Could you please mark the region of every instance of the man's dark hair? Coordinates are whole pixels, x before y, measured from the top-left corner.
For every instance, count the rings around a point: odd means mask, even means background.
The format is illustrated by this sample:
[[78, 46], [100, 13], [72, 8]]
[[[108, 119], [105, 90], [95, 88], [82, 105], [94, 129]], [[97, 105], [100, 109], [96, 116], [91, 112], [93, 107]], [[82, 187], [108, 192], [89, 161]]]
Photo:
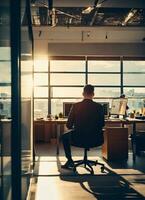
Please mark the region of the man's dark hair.
[[88, 95], [92, 95], [94, 92], [94, 86], [93, 86], [89, 84], [87, 85], [85, 85], [83, 90], [84, 94]]
[[120, 97], [121, 98], [125, 98], [125, 94], [121, 94]]

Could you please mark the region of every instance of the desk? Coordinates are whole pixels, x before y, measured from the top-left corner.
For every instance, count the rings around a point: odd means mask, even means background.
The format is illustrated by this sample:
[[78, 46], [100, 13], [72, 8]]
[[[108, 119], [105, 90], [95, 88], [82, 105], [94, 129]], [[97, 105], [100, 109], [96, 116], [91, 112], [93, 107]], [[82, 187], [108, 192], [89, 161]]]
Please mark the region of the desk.
[[[40, 127], [42, 136], [44, 136], [44, 139], [48, 139], [49, 142], [51, 135], [47, 135], [45, 134], [48, 126], [50, 125], [54, 125], [55, 129], [54, 127], [55, 130], [53, 134], [56, 136], [56, 153], [58, 156], [59, 152], [59, 139], [62, 131], [61, 129], [61, 125], [65, 125], [67, 121], [67, 119], [60, 119], [56, 120], [35, 120], [34, 123], [34, 130], [38, 130], [35, 126], [39, 124], [39, 123], [44, 125], [45, 126], [44, 129]], [[135, 149], [134, 140], [136, 133], [136, 124], [139, 123], [145, 123], [145, 120], [141, 120], [128, 118], [126, 119], [109, 119], [105, 120], [105, 127], [125, 127], [125, 125], [130, 125], [130, 123], [133, 127], [132, 138], [132, 145], [133, 159], [134, 161], [136, 156], [135, 153]], [[45, 131], [43, 134], [43, 129]], [[56, 130], [56, 134], [55, 132]], [[34, 134], [35, 136], [35, 133]]]
[[45, 119], [43, 120], [35, 120], [34, 123], [34, 141], [37, 142], [35, 141], [50, 142], [51, 140], [51, 138], [56, 138], [56, 153], [58, 156], [59, 152], [59, 144], [61, 132], [62, 133], [64, 132], [64, 128], [62, 126], [66, 125], [67, 119], [60, 119], [54, 120], [56, 119], [50, 120]]
[[[136, 159], [136, 150], [135, 139], [137, 130], [136, 126], [139, 122], [140, 125], [141, 123], [145, 124], [145, 120], [138, 119], [132, 118], [128, 118], [120, 120], [121, 126], [124, 127], [126, 126], [124, 125], [132, 125], [133, 129], [131, 136], [132, 148], [133, 157], [133, 161], [137, 160]], [[114, 120], [116, 119], [113, 119], [111, 123], [110, 120], [107, 120], [105, 123], [105, 124], [112, 123], [112, 124], [118, 122]]]

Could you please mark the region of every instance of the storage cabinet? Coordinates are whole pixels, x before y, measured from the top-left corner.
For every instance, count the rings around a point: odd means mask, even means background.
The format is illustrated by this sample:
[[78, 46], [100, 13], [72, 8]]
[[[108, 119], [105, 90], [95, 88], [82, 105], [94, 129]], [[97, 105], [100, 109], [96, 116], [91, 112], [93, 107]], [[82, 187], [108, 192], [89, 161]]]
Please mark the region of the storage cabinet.
[[104, 143], [102, 147], [102, 155], [105, 159], [110, 160], [124, 160], [128, 158], [128, 128], [118, 127], [107, 127], [104, 133]]

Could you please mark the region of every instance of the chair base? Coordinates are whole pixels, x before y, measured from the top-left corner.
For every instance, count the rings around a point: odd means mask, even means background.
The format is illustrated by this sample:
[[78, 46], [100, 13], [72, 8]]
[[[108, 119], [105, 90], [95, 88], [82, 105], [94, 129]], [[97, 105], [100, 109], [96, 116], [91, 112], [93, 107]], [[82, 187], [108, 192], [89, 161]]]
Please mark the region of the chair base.
[[97, 166], [95, 165], [100, 165], [101, 167], [101, 172], [103, 173], [105, 168], [104, 164], [99, 162], [96, 160], [97, 161], [88, 160], [87, 157], [87, 151], [89, 151], [89, 148], [84, 148], [84, 156], [83, 160], [80, 160], [74, 161], [74, 171], [76, 171], [76, 168], [81, 165], [84, 165], [84, 168], [88, 170], [91, 174], [94, 174], [94, 171], [92, 166], [94, 165]]
[[105, 168], [104, 164], [99, 162], [96, 160], [97, 161], [87, 160], [76, 160], [78, 161], [74, 161], [74, 171], [76, 171], [76, 168], [81, 165], [84, 165], [84, 168], [88, 170], [91, 174], [94, 174], [94, 171], [92, 166], [100, 165], [101, 167], [101, 172], [103, 173]]

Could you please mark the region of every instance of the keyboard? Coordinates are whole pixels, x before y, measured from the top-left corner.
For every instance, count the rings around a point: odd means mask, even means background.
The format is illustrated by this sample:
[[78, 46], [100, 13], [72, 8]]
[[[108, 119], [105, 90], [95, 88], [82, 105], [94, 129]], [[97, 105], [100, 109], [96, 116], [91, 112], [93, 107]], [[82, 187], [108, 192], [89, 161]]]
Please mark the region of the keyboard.
[[136, 115], [135, 119], [145, 120], [145, 116], [139, 116], [137, 117]]
[[121, 121], [123, 119], [117, 118], [108, 118], [108, 120], [113, 121]]

